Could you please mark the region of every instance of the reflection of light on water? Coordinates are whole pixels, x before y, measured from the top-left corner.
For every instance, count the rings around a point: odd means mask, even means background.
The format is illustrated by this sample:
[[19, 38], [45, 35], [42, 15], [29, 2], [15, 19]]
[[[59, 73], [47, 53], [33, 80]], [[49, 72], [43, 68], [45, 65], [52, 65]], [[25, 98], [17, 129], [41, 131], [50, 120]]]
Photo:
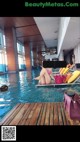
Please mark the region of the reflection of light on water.
[[2, 98], [0, 98], [0, 101], [6, 101]]
[[[9, 80], [10, 84], [9, 88], [7, 92], [0, 92], [0, 116], [3, 117], [11, 108], [12, 110], [12, 107], [18, 103], [22, 103], [37, 102], [54, 102], [61, 101], [59, 102], [63, 101], [62, 98], [63, 100], [63, 95], [61, 89], [57, 89], [50, 87], [52, 88], [40, 88], [36, 87], [36, 85], [38, 82], [39, 81], [35, 81], [33, 78], [39, 75], [39, 72], [35, 71], [32, 71], [32, 75], [31, 72], [21, 72], [18, 74], [9, 74]], [[5, 82], [7, 83], [7, 79], [6, 82], [4, 79], [4, 83]], [[62, 90], [64, 91], [63, 88]]]
[[1, 103], [2, 101], [6, 101], [10, 102], [12, 100], [6, 100], [2, 98], [0, 98]]
[[1, 82], [0, 80], [0, 86], [1, 88], [4, 84], [5, 85], [9, 86], [11, 84], [8, 82]]
[[32, 78], [32, 74], [31, 70], [29, 71], [27, 71], [27, 77], [30, 81]]
[[30, 90], [26, 91], [28, 92], [32, 91]]
[[9, 106], [11, 104], [0, 104], [0, 108], [2, 106]]
[[5, 100], [9, 102], [12, 100]]

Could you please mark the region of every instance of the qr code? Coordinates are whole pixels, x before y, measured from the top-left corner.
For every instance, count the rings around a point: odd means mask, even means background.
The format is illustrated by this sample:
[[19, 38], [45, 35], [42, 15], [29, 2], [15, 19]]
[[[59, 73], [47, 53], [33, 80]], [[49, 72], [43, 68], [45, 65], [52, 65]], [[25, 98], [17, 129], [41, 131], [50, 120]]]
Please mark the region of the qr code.
[[1, 126], [1, 140], [4, 141], [16, 141], [16, 126]]

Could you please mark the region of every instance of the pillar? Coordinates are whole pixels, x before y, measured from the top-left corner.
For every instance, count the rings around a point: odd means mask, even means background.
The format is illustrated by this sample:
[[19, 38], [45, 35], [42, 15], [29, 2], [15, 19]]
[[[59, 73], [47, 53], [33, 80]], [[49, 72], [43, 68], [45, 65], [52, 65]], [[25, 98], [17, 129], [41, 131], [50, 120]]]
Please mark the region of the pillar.
[[60, 53], [59, 57], [59, 61], [64, 61], [64, 56], [63, 49]]
[[80, 44], [78, 44], [74, 49], [75, 61], [75, 63], [80, 63]]
[[31, 52], [29, 44], [25, 43], [24, 42], [25, 54], [26, 66], [27, 70], [31, 70]]
[[35, 48], [33, 48], [33, 58], [34, 66], [37, 67], [37, 49]]
[[11, 28], [4, 28], [4, 31], [6, 43], [6, 48], [7, 56], [8, 68], [8, 72], [15, 72], [19, 71], [18, 61], [17, 48], [16, 32], [15, 29], [10, 27]]

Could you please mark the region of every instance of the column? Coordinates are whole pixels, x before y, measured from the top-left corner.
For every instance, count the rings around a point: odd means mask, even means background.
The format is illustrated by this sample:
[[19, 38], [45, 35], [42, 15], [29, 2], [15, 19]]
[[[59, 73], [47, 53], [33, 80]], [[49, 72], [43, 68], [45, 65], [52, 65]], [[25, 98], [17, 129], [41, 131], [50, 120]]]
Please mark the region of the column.
[[27, 70], [31, 70], [31, 52], [29, 44], [25, 43], [24, 42], [25, 54], [26, 66]]
[[75, 47], [77, 48], [74, 48], [75, 61], [75, 63], [80, 63], [80, 44], [79, 44]]
[[74, 62], [76, 66], [79, 70], [80, 68], [80, 45], [79, 43], [75, 49], [74, 47], [74, 57], [73, 55], [74, 59], [73, 57], [73, 64]]
[[59, 30], [58, 43], [58, 48], [57, 46], [58, 51], [58, 55], [59, 55], [61, 50], [64, 39], [66, 32], [67, 32], [70, 20], [70, 17], [61, 17], [60, 20]]
[[17, 48], [16, 32], [14, 28], [4, 28], [4, 31], [6, 43], [6, 48], [7, 56], [8, 68], [8, 72], [15, 72], [19, 71], [18, 61]]
[[63, 49], [60, 53], [59, 57], [59, 61], [64, 61], [64, 56]]
[[34, 67], [37, 67], [37, 49], [35, 48], [33, 48], [33, 57]]

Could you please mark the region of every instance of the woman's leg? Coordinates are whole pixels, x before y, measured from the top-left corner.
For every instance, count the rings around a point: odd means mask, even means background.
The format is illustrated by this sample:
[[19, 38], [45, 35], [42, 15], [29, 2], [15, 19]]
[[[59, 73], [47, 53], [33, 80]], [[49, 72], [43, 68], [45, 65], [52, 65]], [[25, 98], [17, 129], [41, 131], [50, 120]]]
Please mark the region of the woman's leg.
[[40, 73], [40, 77], [42, 77], [47, 71], [43, 66], [42, 69]]
[[40, 73], [40, 76], [39, 76], [33, 79], [37, 80], [40, 80], [41, 76], [42, 78], [45, 73], [46, 70], [43, 66], [42, 69]]
[[46, 84], [50, 84], [51, 83], [51, 79], [49, 73], [48, 75], [47, 70], [44, 75], [45, 80]]
[[42, 69], [40, 73], [40, 77], [43, 77], [44, 75], [44, 79], [46, 84], [50, 84], [51, 82], [51, 80], [50, 76], [45, 68], [42, 68]]
[[50, 76], [45, 68], [43, 67], [40, 73], [40, 77], [42, 78], [44, 76], [45, 83], [47, 84], [51, 83], [51, 79]]
[[[50, 84], [51, 83], [51, 79], [49, 74], [48, 74], [46, 69], [43, 67], [42, 68], [42, 69], [40, 73], [40, 76], [38, 76], [37, 81], [39, 78], [39, 82], [42, 84]], [[35, 79], [36, 79], [36, 78], [35, 77]]]
[[40, 80], [40, 76], [39, 76], [33, 79], [37, 80]]
[[41, 85], [46, 84], [44, 76], [42, 76], [39, 81], [39, 85], [40, 83]]

